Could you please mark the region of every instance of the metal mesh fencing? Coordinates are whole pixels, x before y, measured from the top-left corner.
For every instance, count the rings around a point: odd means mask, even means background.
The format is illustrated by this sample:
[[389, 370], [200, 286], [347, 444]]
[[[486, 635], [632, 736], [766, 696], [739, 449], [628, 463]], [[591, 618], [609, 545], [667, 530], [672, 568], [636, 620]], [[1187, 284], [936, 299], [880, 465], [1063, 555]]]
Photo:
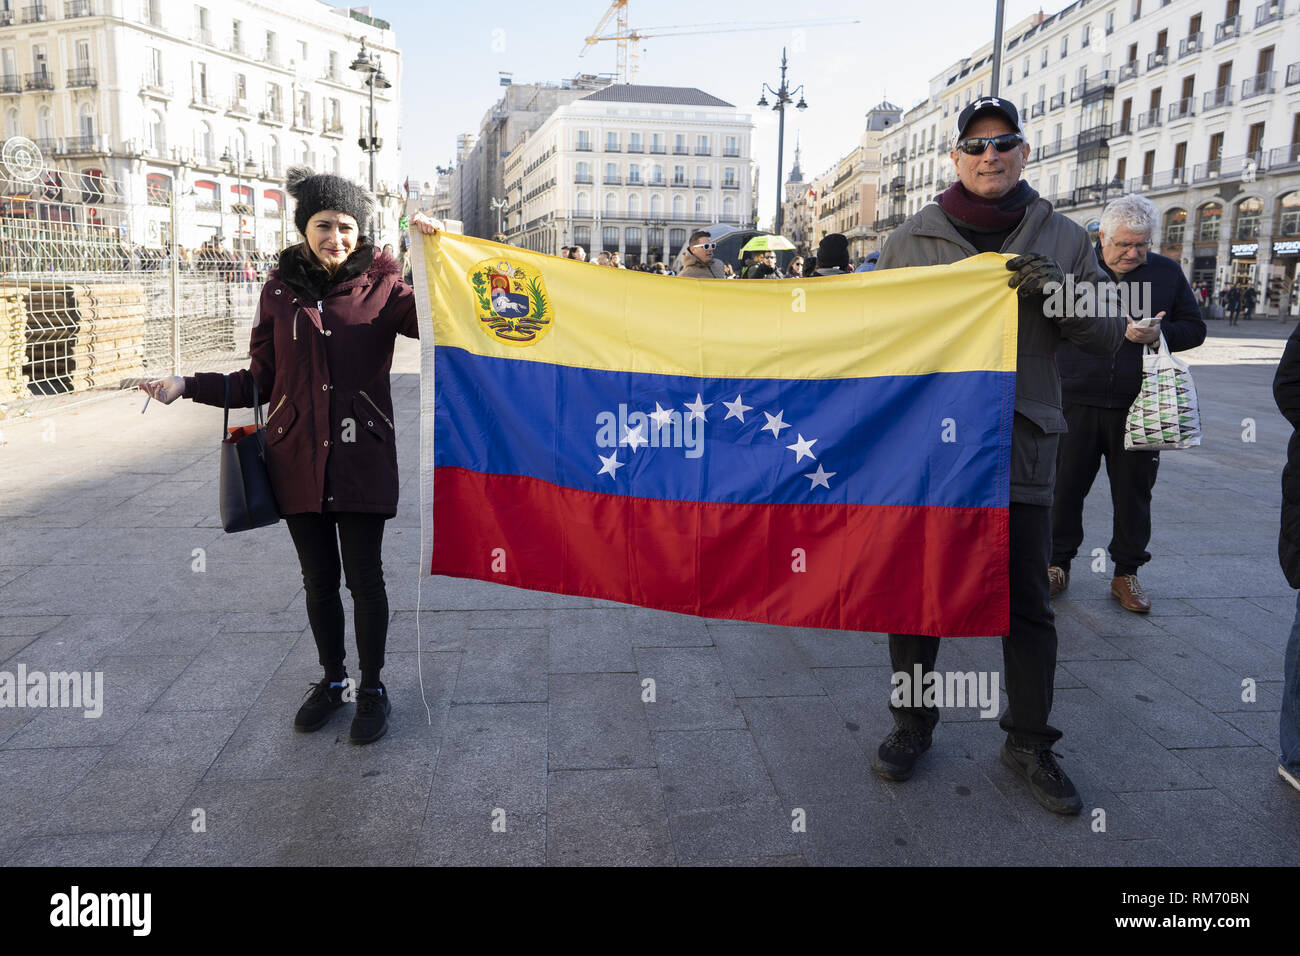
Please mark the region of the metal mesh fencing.
[[[276, 251], [245, 247], [233, 252], [214, 238], [190, 250], [177, 241], [200, 211], [197, 202], [170, 194], [148, 197], [147, 204], [131, 203], [118, 184], [100, 176], [14, 164], [7, 159], [0, 171], [0, 416], [39, 404], [42, 397], [134, 386], [137, 382], [205, 367], [230, 367], [246, 357], [253, 313], [263, 279], [275, 263]], [[137, 241], [143, 235], [154, 235], [153, 243]]]

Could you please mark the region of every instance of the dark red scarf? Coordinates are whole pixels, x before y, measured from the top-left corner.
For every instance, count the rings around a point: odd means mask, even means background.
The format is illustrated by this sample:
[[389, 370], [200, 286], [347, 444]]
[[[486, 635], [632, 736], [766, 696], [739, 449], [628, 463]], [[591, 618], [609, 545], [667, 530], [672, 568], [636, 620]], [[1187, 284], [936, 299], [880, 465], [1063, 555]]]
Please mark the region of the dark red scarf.
[[943, 210], [957, 225], [981, 231], [1001, 231], [1014, 228], [1022, 219], [1026, 209], [1038, 198], [1038, 193], [1022, 179], [1007, 195], [995, 200], [987, 200], [970, 193], [958, 180], [938, 197], [937, 201]]

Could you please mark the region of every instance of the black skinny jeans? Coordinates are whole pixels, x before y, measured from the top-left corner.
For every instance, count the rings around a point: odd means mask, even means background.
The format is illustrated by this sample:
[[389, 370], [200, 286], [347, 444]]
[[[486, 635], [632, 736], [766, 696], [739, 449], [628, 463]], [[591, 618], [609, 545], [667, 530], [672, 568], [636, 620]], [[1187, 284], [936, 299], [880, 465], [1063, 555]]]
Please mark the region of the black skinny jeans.
[[[1012, 502], [1009, 511], [1010, 634], [1002, 638], [1008, 710], [1000, 717], [1000, 726], [1019, 747], [1048, 748], [1063, 735], [1048, 724], [1054, 693], [1054, 681], [1058, 640], [1050, 598], [1047, 564], [1051, 545], [1051, 508]], [[933, 636], [890, 634], [889, 645], [892, 670], [912, 674], [914, 666], [921, 663], [923, 673], [934, 671], [941, 639]], [[890, 706], [896, 724], [930, 733], [940, 719], [937, 707], [896, 707]]]
[[337, 681], [343, 679], [345, 654], [344, 635], [344, 613], [340, 593], [340, 565], [354, 604], [354, 618], [362, 687], [378, 687], [384, 658], [389, 611], [382, 569], [382, 542], [386, 518], [381, 515], [350, 512], [332, 512], [323, 514], [305, 513], [285, 516], [302, 568], [308, 618], [327, 678]]

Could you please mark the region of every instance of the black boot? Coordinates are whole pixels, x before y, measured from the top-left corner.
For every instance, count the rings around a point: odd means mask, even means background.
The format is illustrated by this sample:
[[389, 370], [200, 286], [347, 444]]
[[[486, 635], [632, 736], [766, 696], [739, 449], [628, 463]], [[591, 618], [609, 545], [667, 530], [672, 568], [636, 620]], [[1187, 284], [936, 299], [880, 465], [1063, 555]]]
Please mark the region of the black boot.
[[891, 781], [905, 781], [911, 777], [918, 759], [932, 744], [932, 734], [919, 729], [901, 726], [896, 726], [880, 745], [877, 752], [871, 759], [872, 770], [878, 775]]
[[351, 742], [357, 744], [370, 743], [384, 736], [388, 728], [387, 718], [391, 710], [391, 705], [384, 685], [380, 682], [378, 689], [362, 688], [358, 691], [356, 712], [351, 725], [350, 736]]
[[329, 678], [325, 678], [311, 686], [295, 717], [294, 724], [295, 731], [308, 732], [316, 731], [325, 725], [333, 712], [343, 706], [343, 686], [331, 687]]
[[1035, 801], [1052, 812], [1065, 815], [1075, 815], [1081, 812], [1082, 801], [1075, 787], [1068, 777], [1058, 766], [1050, 746], [1036, 746], [1024, 747], [1016, 745], [1008, 738], [1001, 751], [1002, 762], [1025, 780]]

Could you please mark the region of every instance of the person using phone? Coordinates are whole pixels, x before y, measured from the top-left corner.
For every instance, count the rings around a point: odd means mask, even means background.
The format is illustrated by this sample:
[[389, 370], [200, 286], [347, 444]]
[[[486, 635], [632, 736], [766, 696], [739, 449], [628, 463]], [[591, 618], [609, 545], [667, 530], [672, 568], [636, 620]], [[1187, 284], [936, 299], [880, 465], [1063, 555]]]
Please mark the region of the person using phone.
[[1151, 604], [1138, 579], [1138, 569], [1152, 559], [1146, 549], [1151, 535], [1151, 498], [1159, 463], [1159, 452], [1124, 449], [1127, 412], [1140, 391], [1145, 348], [1158, 348], [1162, 336], [1171, 352], [1193, 348], [1203, 343], [1207, 331], [1196, 298], [1178, 262], [1149, 251], [1159, 221], [1156, 206], [1143, 196], [1130, 194], [1111, 201], [1103, 211], [1095, 253], [1110, 278], [1128, 287], [1130, 302], [1143, 302], [1150, 315], [1137, 320], [1128, 317], [1124, 340], [1116, 351], [1106, 356], [1089, 355], [1065, 342], [1056, 354], [1062, 382], [1063, 409], [1068, 428], [1058, 448], [1056, 486], [1052, 512], [1053, 546], [1049, 574], [1053, 598], [1068, 587], [1070, 565], [1084, 539], [1082, 507], [1104, 456], [1113, 504], [1113, 529], [1108, 551], [1115, 566], [1110, 591], [1125, 609], [1138, 613], [1149, 613]]
[[[396, 334], [418, 338], [414, 291], [400, 280], [400, 265], [390, 254], [375, 249], [368, 231], [375, 199], [359, 186], [343, 178], [299, 166], [288, 169], [286, 186], [297, 202], [293, 221], [304, 241], [285, 248], [263, 286], [252, 324], [249, 367], [230, 374], [206, 373], [160, 379], [140, 386], [154, 399], [166, 405], [181, 397], [219, 408], [225, 404], [227, 377], [231, 407], [251, 407], [255, 390], [270, 403], [266, 418], [266, 463], [278, 505], [291, 534], [301, 564], [308, 618], [325, 675], [309, 689], [293, 721], [296, 731], [318, 731], [345, 702], [344, 612], [339, 592], [341, 571], [352, 596], [360, 678], [349, 739], [358, 744], [371, 743], [386, 734], [391, 706], [382, 678], [389, 612], [381, 558], [384, 522], [396, 514], [398, 484], [394, 413], [388, 382]], [[429, 235], [442, 225], [417, 213], [411, 223]]]

